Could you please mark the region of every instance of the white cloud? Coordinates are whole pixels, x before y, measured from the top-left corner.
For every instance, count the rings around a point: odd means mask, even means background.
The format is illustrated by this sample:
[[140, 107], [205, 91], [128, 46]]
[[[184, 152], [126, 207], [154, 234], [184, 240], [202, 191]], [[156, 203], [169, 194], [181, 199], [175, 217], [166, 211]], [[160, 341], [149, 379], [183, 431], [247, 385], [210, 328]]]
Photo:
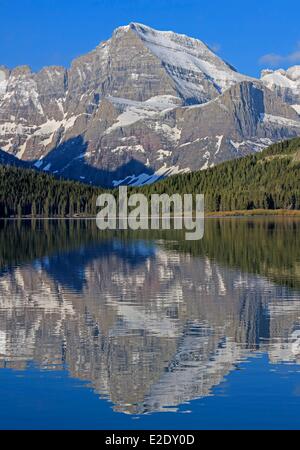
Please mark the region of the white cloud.
[[270, 53], [262, 56], [259, 61], [261, 65], [268, 65], [273, 67], [277, 67], [283, 64], [296, 64], [300, 62], [300, 41], [299, 43], [298, 41], [296, 50], [292, 52], [287, 55], [282, 55], [274, 53]]

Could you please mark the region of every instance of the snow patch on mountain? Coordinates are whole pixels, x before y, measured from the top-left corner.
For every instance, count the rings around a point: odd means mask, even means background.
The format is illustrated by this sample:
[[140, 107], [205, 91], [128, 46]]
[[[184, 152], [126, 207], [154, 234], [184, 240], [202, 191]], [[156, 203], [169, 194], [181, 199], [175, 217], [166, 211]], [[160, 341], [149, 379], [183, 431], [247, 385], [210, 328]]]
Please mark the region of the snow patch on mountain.
[[[176, 126], [172, 127], [165, 123], [157, 122], [154, 124], [154, 128], [156, 132], [161, 132], [165, 134], [168, 139], [169, 139], [175, 143], [176, 143], [180, 140], [181, 136], [181, 130]], [[151, 126], [151, 124], [148, 125]]]
[[172, 175], [187, 173], [191, 172], [190, 168], [180, 169], [179, 166], [172, 166], [168, 167], [166, 163], [163, 166], [152, 174], [142, 173], [138, 175], [131, 175], [123, 179], [119, 180], [113, 180], [113, 187], [117, 187], [121, 185], [136, 186], [141, 186], [151, 184], [159, 180]]
[[300, 104], [294, 104], [296, 105], [291, 105], [294, 110], [300, 115]]
[[232, 140], [230, 140], [230, 142], [235, 149], [239, 152], [240, 151], [240, 147], [244, 146], [247, 143], [244, 141], [240, 142], [236, 142]]
[[142, 119], [150, 118], [162, 112], [175, 108], [178, 104], [178, 98], [172, 96], [166, 95], [152, 97], [144, 102], [133, 101], [121, 98], [112, 97], [108, 97], [108, 100], [112, 102], [113, 104], [118, 105], [124, 108], [124, 110], [118, 117], [116, 122], [110, 127], [105, 131], [105, 134], [109, 134], [118, 128], [122, 127], [126, 127], [131, 125], [137, 122]]
[[290, 67], [288, 70], [280, 69], [274, 71], [270, 70], [263, 70], [261, 76], [261, 80], [265, 86], [272, 90], [281, 96], [283, 100], [290, 104], [296, 111], [299, 115], [300, 107], [300, 65]]
[[180, 34], [169, 31], [159, 31], [138, 23], [133, 23], [130, 28], [143, 40], [145, 45], [152, 53], [158, 57], [167, 68], [168, 72], [174, 79], [178, 85], [182, 87], [183, 91], [194, 89], [199, 90], [199, 85], [198, 80], [194, 78], [193, 74], [201, 74], [208, 79], [212, 80], [218, 90], [222, 92], [234, 84], [244, 80], [250, 80], [250, 77], [245, 76], [237, 72], [209, 49], [209, 47], [199, 40]]
[[280, 87], [293, 89], [297, 87], [296, 83], [291, 79], [287, 76], [287, 72], [282, 69], [280, 69], [273, 72], [266, 70], [262, 72], [262, 76], [261, 79], [266, 86], [271, 89], [275, 86], [280, 86]]
[[216, 146], [216, 150], [215, 154], [216, 156], [219, 152], [221, 147], [222, 141], [224, 136], [222, 135], [220, 136], [216, 136], [217, 140]]
[[139, 144], [137, 145], [131, 145], [133, 146], [128, 145], [122, 146], [117, 146], [114, 150], [113, 148], [112, 153], [117, 153], [120, 155], [130, 152], [136, 152], [145, 153], [145, 150], [143, 146]]
[[277, 116], [269, 114], [261, 114], [260, 116], [260, 120], [264, 123], [273, 123], [285, 126], [292, 126], [296, 127], [300, 129], [300, 122], [290, 119], [285, 118], [280, 116]]
[[266, 85], [271, 88], [276, 85], [287, 88], [294, 89], [300, 89], [300, 66], [293, 66], [286, 70], [282, 69], [278, 69], [274, 71], [268, 69], [262, 71], [261, 75], [261, 79], [264, 83]]
[[163, 160], [163, 159], [172, 155], [172, 153], [173, 152], [169, 151], [163, 149], [158, 150], [157, 152], [159, 155], [157, 159], [157, 161]]
[[4, 71], [0, 70], [0, 96], [4, 95], [6, 92], [7, 85], [8, 83], [6, 77], [6, 73]]
[[42, 116], [44, 115], [43, 107], [42, 106], [39, 97], [37, 85], [34, 79], [27, 77], [24, 75], [21, 77], [12, 75], [8, 81], [1, 82], [3, 91], [3, 82], [5, 87], [5, 92], [0, 101], [4, 103], [9, 103], [13, 97], [17, 96], [19, 104], [22, 108], [28, 106], [32, 104], [36, 110], [36, 112]]

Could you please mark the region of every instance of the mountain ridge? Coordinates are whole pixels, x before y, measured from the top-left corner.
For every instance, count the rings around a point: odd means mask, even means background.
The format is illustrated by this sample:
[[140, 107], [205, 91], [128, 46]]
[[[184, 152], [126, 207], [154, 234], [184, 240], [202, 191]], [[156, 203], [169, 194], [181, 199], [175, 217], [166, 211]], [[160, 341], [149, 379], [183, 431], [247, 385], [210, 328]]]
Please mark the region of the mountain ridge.
[[[0, 66], [0, 146], [4, 151], [30, 163], [35, 168], [64, 177], [108, 187], [126, 183], [149, 183], [171, 174], [206, 168], [228, 159], [239, 157], [259, 150], [276, 141], [297, 136], [300, 132], [300, 117], [293, 105], [298, 102], [297, 91], [294, 97], [273, 86], [266, 74], [259, 80], [240, 74], [213, 52], [200, 40], [172, 32], [158, 31], [136, 22], [116, 29], [109, 40], [102, 42], [92, 51], [75, 59], [69, 69], [57, 66], [46, 67], [35, 73], [27, 65], [10, 70]], [[256, 106], [247, 110], [250, 104]]]
[[[184, 194], [188, 192], [205, 195], [205, 211], [210, 212], [230, 211], [241, 210], [247, 211], [260, 210], [300, 210], [300, 137], [295, 139], [271, 145], [260, 153], [252, 154], [242, 158], [224, 162], [205, 171], [197, 171], [170, 177], [153, 185], [138, 187], [131, 185], [129, 193], [142, 193], [147, 196], [166, 193], [171, 195], [175, 193]], [[0, 218], [29, 216], [36, 217], [96, 216], [98, 210], [96, 206], [96, 198], [103, 192], [109, 192], [99, 188], [75, 181], [58, 179], [47, 173], [0, 164]], [[112, 195], [117, 195], [117, 190], [111, 190]]]

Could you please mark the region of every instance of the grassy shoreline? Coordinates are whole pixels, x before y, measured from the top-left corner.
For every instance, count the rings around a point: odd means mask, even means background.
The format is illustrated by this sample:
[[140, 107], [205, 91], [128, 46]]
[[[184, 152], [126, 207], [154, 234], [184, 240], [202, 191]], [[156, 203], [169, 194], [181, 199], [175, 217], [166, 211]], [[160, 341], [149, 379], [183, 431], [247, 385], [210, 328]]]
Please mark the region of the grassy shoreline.
[[236, 217], [243, 217], [264, 216], [268, 216], [291, 217], [300, 218], [300, 210], [293, 210], [279, 209], [275, 210], [263, 209], [255, 209], [253, 210], [238, 210], [230, 211], [206, 212], [204, 217], [211, 218]]
[[[252, 210], [214, 211], [205, 212], [205, 218], [228, 218], [251, 217], [268, 216], [285, 217], [300, 218], [300, 210], [293, 210], [279, 209], [275, 210], [263, 209], [256, 209]], [[31, 215], [16, 217], [18, 216], [6, 217], [0, 217], [0, 220], [77, 220], [93, 220], [97, 217], [93, 215], [77, 215], [72, 216], [51, 216], [47, 217], [43, 216], [29, 216]]]

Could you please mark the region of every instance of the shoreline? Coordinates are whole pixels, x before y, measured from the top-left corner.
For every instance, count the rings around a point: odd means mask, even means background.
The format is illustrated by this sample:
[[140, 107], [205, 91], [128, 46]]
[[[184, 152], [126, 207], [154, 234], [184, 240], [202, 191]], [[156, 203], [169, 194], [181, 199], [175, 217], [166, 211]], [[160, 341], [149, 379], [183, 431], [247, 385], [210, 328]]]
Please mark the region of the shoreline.
[[296, 218], [300, 218], [300, 210], [289, 210], [281, 209], [275, 210], [257, 209], [252, 210], [239, 210], [229, 211], [207, 212], [205, 214], [205, 218], [233, 218], [254, 217], [279, 217]]
[[[221, 211], [205, 212], [204, 217], [209, 219], [216, 218], [225, 218], [264, 217], [279, 217], [296, 218], [300, 218], [300, 210], [289, 210], [281, 209], [275, 210], [257, 209], [252, 210], [245, 210]], [[22, 216], [20, 217], [0, 217], [0, 220], [66, 220], [96, 220], [96, 216], [64, 216], [66, 217], [58, 216], [47, 217], [41, 216]]]

